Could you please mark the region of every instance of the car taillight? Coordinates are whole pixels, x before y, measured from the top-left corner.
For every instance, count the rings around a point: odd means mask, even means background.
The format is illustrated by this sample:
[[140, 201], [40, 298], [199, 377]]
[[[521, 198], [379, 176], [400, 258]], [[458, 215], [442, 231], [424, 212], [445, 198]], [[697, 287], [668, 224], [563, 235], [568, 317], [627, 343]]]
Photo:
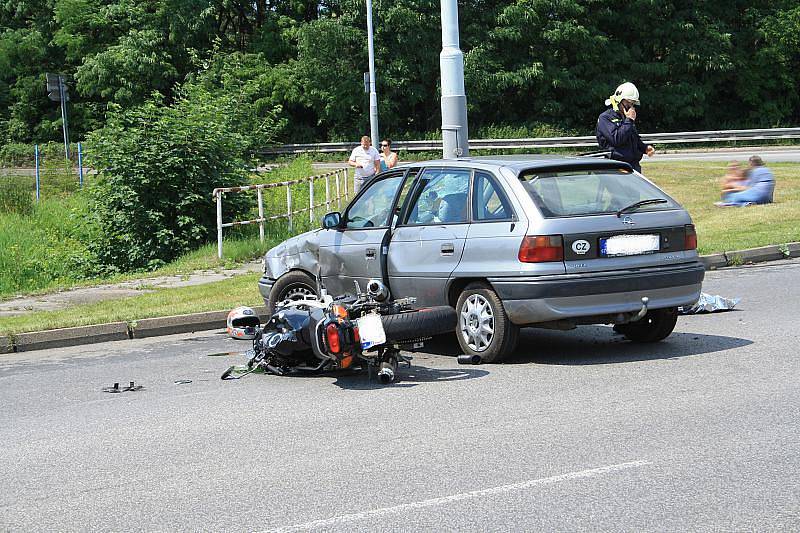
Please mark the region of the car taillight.
[[338, 328], [335, 323], [327, 324], [326, 331], [326, 336], [327, 340], [328, 348], [331, 353], [336, 354], [340, 352], [341, 348]]
[[524, 236], [519, 250], [518, 257], [521, 262], [531, 263], [561, 261], [563, 260], [563, 240], [561, 235], [551, 235], [547, 236]]
[[684, 250], [693, 250], [697, 248], [697, 237], [695, 227], [692, 223], [685, 226], [685, 241]]

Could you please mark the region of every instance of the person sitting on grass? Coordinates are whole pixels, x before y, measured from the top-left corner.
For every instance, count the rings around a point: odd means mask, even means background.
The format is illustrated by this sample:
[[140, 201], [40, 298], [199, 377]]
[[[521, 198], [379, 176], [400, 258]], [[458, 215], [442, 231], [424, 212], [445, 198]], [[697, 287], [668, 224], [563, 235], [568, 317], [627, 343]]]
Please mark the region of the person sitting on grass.
[[731, 180], [723, 189], [722, 201], [715, 204], [722, 207], [772, 203], [775, 184], [773, 174], [764, 164], [762, 159], [755, 154], [749, 158], [750, 167], [747, 178], [743, 181], [736, 183]]
[[721, 191], [723, 195], [731, 192], [735, 192], [743, 190], [746, 188], [747, 178], [745, 169], [742, 168], [738, 162], [734, 161], [728, 164], [726, 175], [722, 178], [721, 187]]

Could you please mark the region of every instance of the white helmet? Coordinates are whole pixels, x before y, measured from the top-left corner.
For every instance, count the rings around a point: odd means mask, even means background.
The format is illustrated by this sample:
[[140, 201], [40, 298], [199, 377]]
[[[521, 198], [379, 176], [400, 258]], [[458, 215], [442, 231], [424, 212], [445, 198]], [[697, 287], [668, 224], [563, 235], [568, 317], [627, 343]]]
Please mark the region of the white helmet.
[[639, 96], [639, 91], [633, 83], [629, 82], [626, 82], [618, 86], [614, 94], [612, 95], [605, 101], [605, 105], [612, 105], [616, 109], [619, 102], [626, 99], [636, 105], [640, 105]]
[[256, 329], [260, 324], [260, 320], [258, 316], [252, 308], [244, 306], [239, 306], [230, 311], [227, 317], [227, 332], [233, 339], [252, 339], [255, 337]]

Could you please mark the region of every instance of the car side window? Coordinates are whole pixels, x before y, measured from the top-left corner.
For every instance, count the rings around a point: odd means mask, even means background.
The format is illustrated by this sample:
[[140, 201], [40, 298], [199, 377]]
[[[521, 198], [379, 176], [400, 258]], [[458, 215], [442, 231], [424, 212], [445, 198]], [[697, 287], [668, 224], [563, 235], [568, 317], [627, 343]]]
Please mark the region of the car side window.
[[473, 187], [473, 219], [477, 221], [500, 221], [511, 220], [513, 217], [510, 205], [504, 194], [498, 190], [498, 186], [489, 174], [481, 172], [476, 172]]
[[395, 196], [403, 180], [403, 172], [395, 174], [370, 182], [367, 188], [349, 207], [345, 216], [345, 228], [350, 229], [376, 227], [386, 227]]
[[426, 169], [420, 178], [419, 184], [415, 190], [406, 224], [411, 225], [440, 224], [451, 224], [466, 223], [468, 219], [468, 196], [471, 170], [467, 169]]
[[417, 175], [420, 169], [418, 168], [411, 168], [408, 172], [395, 205], [395, 210], [392, 216], [390, 225], [394, 226], [397, 220], [400, 215], [409, 193]]

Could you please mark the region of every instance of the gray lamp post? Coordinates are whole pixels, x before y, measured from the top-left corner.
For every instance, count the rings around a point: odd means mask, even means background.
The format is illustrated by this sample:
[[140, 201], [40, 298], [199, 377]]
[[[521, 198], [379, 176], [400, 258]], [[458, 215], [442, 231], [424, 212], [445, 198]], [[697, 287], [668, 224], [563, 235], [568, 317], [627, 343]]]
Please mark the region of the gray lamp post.
[[375, 148], [379, 145], [378, 118], [378, 109], [376, 87], [374, 57], [373, 29], [372, 12], [372, 0], [366, 0], [367, 14], [368, 47], [369, 67], [369, 85], [370, 119], [370, 128], [372, 144]]
[[443, 156], [446, 159], [469, 156], [466, 98], [464, 83], [464, 68], [463, 55], [459, 47], [458, 13], [457, 0], [441, 0], [442, 38], [442, 50], [440, 55]]

